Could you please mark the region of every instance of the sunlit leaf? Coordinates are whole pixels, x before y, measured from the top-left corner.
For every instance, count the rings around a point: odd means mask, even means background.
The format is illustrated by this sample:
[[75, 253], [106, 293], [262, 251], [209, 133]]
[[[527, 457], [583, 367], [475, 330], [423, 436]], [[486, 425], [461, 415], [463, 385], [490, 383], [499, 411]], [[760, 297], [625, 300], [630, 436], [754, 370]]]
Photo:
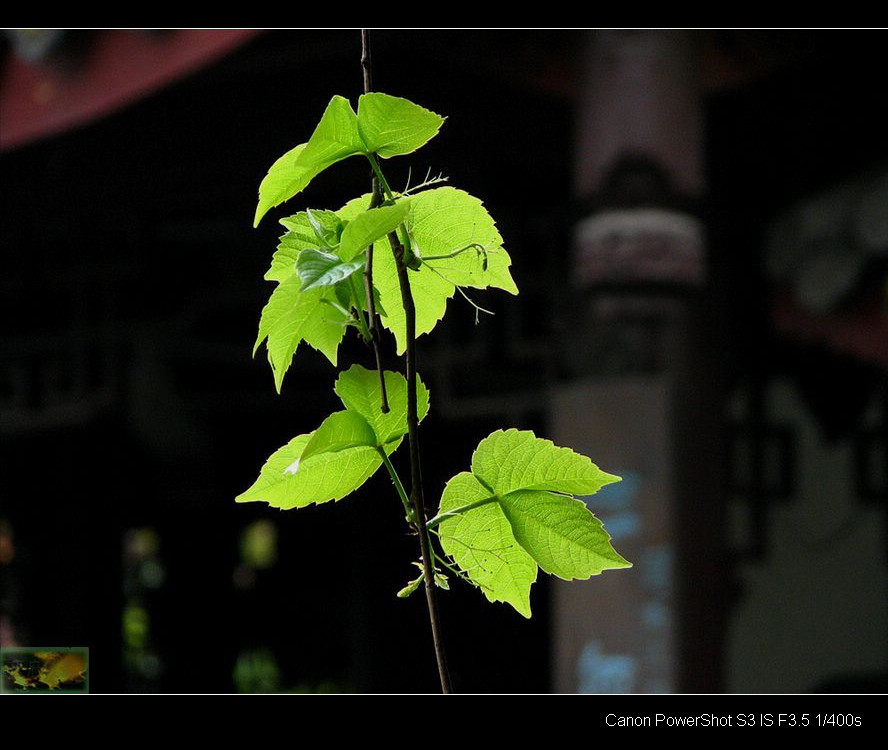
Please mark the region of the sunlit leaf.
[[354, 411], [346, 410], [332, 414], [319, 426], [306, 446], [301, 456], [302, 461], [322, 453], [334, 453], [351, 448], [362, 447], [376, 447], [377, 441], [374, 431], [361, 415]]
[[608, 569], [631, 567], [629, 563], [612, 548], [610, 537], [599, 520], [595, 518], [582, 500], [542, 491], [518, 491], [501, 498], [500, 505], [511, 526], [516, 539], [530, 554], [544, 571], [567, 580], [584, 579]]
[[[448, 300], [456, 293], [456, 286], [476, 288], [495, 287], [516, 295], [517, 290], [509, 270], [511, 260], [502, 246], [502, 239], [492, 218], [478, 199], [463, 191], [448, 186], [425, 191], [411, 197], [406, 222], [415, 251], [424, 260], [418, 271], [410, 271], [409, 278], [416, 310], [416, 336], [432, 331], [446, 311]], [[374, 281], [388, 314], [382, 323], [395, 334], [398, 354], [406, 349], [406, 321], [395, 262], [390, 252], [374, 253]], [[428, 261], [424, 258], [449, 255], [453, 256]]]
[[481, 588], [489, 600], [508, 602], [526, 617], [530, 616], [529, 592], [538, 568], [565, 579], [587, 578], [608, 569], [630, 567], [629, 563], [612, 548], [609, 535], [583, 502], [567, 495], [589, 495], [619, 478], [602, 471], [586, 457], [537, 437], [531, 432], [511, 429], [495, 432], [480, 442], [472, 458], [472, 471], [459, 474], [449, 481], [441, 498], [440, 513], [457, 513], [443, 518], [439, 525], [442, 546], [469, 578]]
[[363, 260], [347, 262], [343, 262], [337, 254], [312, 248], [308, 248], [301, 251], [297, 259], [297, 272], [302, 282], [302, 292], [317, 287], [332, 286], [342, 281], [360, 269], [364, 268], [365, 264]]
[[[334, 389], [346, 408], [363, 416], [373, 429], [380, 445], [385, 445], [407, 434], [407, 380], [399, 373], [388, 371], [384, 372], [389, 410], [388, 414], [381, 411], [381, 388], [377, 371], [367, 369], [358, 365], [354, 365], [339, 375]], [[429, 402], [429, 393], [421, 380], [417, 376], [417, 404], [418, 420], [422, 420], [428, 412]]]
[[294, 274], [276, 287], [262, 312], [257, 339], [254, 348], [254, 354], [263, 341], [267, 341], [268, 358], [273, 371], [276, 390], [280, 392], [284, 376], [290, 365], [298, 346], [303, 340], [326, 356], [332, 364], [336, 364], [338, 347], [344, 335], [348, 318], [327, 301], [335, 300], [335, 292], [329, 287], [319, 287], [302, 292], [300, 278]]
[[576, 453], [569, 448], [555, 446], [551, 441], [536, 437], [532, 432], [511, 429], [496, 431], [480, 442], [472, 458], [472, 473], [500, 496], [519, 490], [537, 489], [576, 495], [592, 495], [606, 484], [619, 481], [619, 477], [607, 473], [598, 468], [588, 457]]
[[317, 210], [307, 209], [306, 214], [308, 221], [319, 245], [328, 249], [334, 249], [339, 243], [339, 239], [343, 229], [343, 222], [335, 212], [326, 210]]
[[274, 163], [260, 185], [259, 200], [253, 226], [258, 224], [267, 211], [298, 194], [321, 172], [336, 162], [365, 150], [357, 128], [357, 117], [348, 100], [340, 96], [333, 96], [315, 130], [307, 143], [298, 146], [285, 154]]
[[[336, 384], [336, 391], [347, 410], [330, 415], [314, 432], [298, 436], [270, 456], [253, 485], [237, 498], [237, 502], [264, 501], [283, 510], [342, 498], [361, 486], [382, 464], [381, 450], [390, 455], [398, 448], [407, 432], [406, 404], [407, 384], [403, 376], [394, 372], [385, 372], [386, 385], [392, 410], [383, 415], [380, 405], [380, 387], [377, 372], [355, 365], [341, 374]], [[428, 391], [418, 382], [420, 420], [428, 412]]]
[[308, 219], [307, 212], [301, 212], [280, 221], [289, 230], [282, 236], [272, 259], [271, 266], [264, 276], [266, 280], [281, 282], [293, 275], [296, 271], [296, 263], [301, 250], [317, 247], [317, 239]]
[[254, 219], [255, 228], [267, 211], [283, 202], [297, 193], [310, 181], [311, 177], [303, 181], [306, 172], [296, 166], [297, 160], [308, 144], [303, 143], [286, 152], [274, 162], [260, 184], [259, 191], [259, 200]]
[[406, 99], [392, 96], [383, 93], [373, 92], [360, 96], [357, 117], [357, 126], [364, 144], [368, 151], [375, 152], [383, 158], [410, 153], [419, 148], [437, 134], [445, 118]]
[[301, 461], [303, 451], [314, 433], [298, 436], [271, 455], [263, 467], [258, 478], [250, 488], [236, 498], [236, 502], [263, 501], [274, 507], [285, 509], [304, 507], [311, 504], [341, 499], [362, 485], [380, 467], [382, 460], [375, 448], [362, 446], [339, 451], [319, 454]]
[[[344, 261], [349, 261], [368, 247], [393, 231], [405, 220], [409, 207], [410, 199], [402, 199], [393, 205], [383, 206], [360, 213], [352, 218], [342, 233], [339, 254]], [[389, 251], [388, 242], [383, 250]]]
[[[537, 576], [537, 563], [519, 544], [506, 517], [498, 503], [490, 503], [449, 519], [440, 524], [439, 531], [442, 547], [481, 589], [490, 601], [502, 601], [510, 604], [525, 617], [531, 617], [529, 596], [531, 586]], [[441, 499], [440, 511], [445, 512], [490, 497], [490, 493], [471, 473], [463, 472], [453, 477], [447, 484]]]

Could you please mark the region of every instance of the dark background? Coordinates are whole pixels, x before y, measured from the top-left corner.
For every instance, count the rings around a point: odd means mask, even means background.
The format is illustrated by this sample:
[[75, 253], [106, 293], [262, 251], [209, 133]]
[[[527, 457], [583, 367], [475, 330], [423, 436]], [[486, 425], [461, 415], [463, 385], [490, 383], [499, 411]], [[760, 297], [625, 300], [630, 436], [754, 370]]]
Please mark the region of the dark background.
[[[264, 355], [249, 358], [258, 316], [272, 286], [262, 279], [278, 237], [280, 208], [253, 231], [256, 189], [267, 168], [280, 154], [305, 139], [334, 92], [355, 100], [361, 91], [359, 31], [268, 31], [221, 60], [95, 122], [2, 153], [2, 355], [5, 394], [28, 393], [14, 413], [55, 414], [54, 418], [4, 420], [0, 453], [0, 503], [16, 555], [3, 565], [3, 612], [19, 645], [89, 645], [91, 691], [226, 692], [239, 688], [232, 667], [244, 653], [272, 654], [274, 689], [432, 692], [437, 687], [423, 598], [395, 599], [418, 554], [386, 477], [378, 475], [354, 498], [290, 513], [234, 503], [271, 452], [336, 409], [332, 367], [315, 352], [302, 347], [278, 397]], [[373, 32], [375, 87], [449, 116], [441, 134], [416, 156], [386, 165], [390, 183], [403, 184], [408, 161], [420, 177], [429, 166], [484, 200], [507, 242], [520, 297], [486, 292], [481, 303], [498, 313], [475, 327], [469, 306], [451, 302], [447, 323], [420, 341], [421, 372], [432, 393], [432, 411], [423, 426], [426, 493], [435, 501], [446, 478], [466, 467], [476, 442], [503, 424], [499, 412], [482, 404], [570, 378], [572, 330], [569, 325], [570, 231], [581, 210], [571, 191], [575, 107], [582, 31], [403, 31]], [[731, 393], [781, 374], [797, 381], [826, 436], [852, 437], [867, 398], [885, 387], [885, 367], [777, 335], [769, 314], [771, 294], [763, 269], [765, 231], [778, 213], [791, 204], [888, 161], [882, 84], [884, 33], [696, 32], [704, 73], [706, 195], [690, 209], [706, 223], [709, 273], [703, 289], [669, 290], [707, 323], [711, 371], [724, 407]], [[460, 584], [441, 598], [455, 689], [472, 692], [544, 692], [551, 687], [547, 581], [534, 585], [532, 621]], [[360, 160], [347, 160], [317, 179], [304, 199], [312, 206], [336, 208], [363, 188], [368, 176]], [[270, 518], [278, 533], [277, 563], [245, 574], [238, 538], [248, 523]], [[727, 528], [690, 528], [680, 535], [708, 534], [722, 550], [716, 564], [726, 612], [742, 596]], [[123, 554], [128, 531], [151, 528], [158, 545], [140, 558]], [[446, 415], [436, 411], [435, 393], [442, 389], [481, 406]], [[722, 662], [707, 670], [705, 683], [677, 687], [718, 692], [730, 685]], [[514, 426], [546, 429], [542, 403], [522, 406]], [[369, 353], [352, 341], [341, 350], [341, 363], [370, 363]], [[471, 368], [448, 365], [451, 352], [465, 347], [478, 355]], [[149, 558], [164, 574], [146, 586], [138, 568]], [[728, 447], [731, 434], [723, 411], [709, 416]], [[706, 635], [723, 644], [726, 626], [716, 620]], [[726, 59], [740, 76], [719, 75]], [[51, 393], [82, 394], [54, 404]]]

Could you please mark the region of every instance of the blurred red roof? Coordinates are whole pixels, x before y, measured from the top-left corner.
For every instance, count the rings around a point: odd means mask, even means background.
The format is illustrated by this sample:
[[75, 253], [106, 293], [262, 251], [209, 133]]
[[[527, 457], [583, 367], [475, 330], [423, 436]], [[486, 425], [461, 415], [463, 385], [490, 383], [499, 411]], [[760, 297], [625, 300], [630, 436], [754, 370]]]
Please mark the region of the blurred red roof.
[[[11, 149], [95, 120], [129, 104], [220, 58], [261, 32], [249, 29], [185, 29], [181, 30], [105, 30], [93, 32], [86, 40], [85, 49], [72, 61], [53, 54], [38, 62], [28, 62], [11, 50], [3, 61], [0, 76], [0, 150]], [[83, 34], [82, 30], [68, 33]]]

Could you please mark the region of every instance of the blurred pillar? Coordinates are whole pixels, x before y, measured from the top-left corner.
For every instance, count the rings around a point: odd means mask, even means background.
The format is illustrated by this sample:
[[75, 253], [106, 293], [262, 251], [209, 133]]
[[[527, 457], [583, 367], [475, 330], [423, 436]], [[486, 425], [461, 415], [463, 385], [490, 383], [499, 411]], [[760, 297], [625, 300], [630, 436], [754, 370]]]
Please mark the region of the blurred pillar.
[[554, 390], [551, 415], [553, 439], [588, 454], [606, 470], [621, 475], [624, 480], [589, 498], [589, 508], [604, 521], [618, 550], [635, 564], [631, 570], [606, 572], [584, 584], [554, 584], [554, 688], [560, 692], [646, 692], [713, 691], [720, 689], [721, 634], [724, 598], [721, 571], [721, 435], [718, 367], [706, 342], [713, 319], [706, 290], [703, 231], [697, 212], [703, 190], [701, 97], [695, 36], [691, 33], [664, 31], [589, 32], [578, 109], [578, 145], [574, 188], [581, 215], [574, 232], [572, 323], [562, 361], [569, 380]]

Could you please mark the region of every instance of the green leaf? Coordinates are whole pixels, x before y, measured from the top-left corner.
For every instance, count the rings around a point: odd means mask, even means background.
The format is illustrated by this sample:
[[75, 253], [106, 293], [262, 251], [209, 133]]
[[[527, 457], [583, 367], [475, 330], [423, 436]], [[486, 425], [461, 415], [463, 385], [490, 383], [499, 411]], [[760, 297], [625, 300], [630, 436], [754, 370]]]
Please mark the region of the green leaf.
[[317, 429], [301, 455], [301, 460], [305, 461], [312, 456], [323, 453], [332, 453], [361, 446], [376, 447], [377, 442], [375, 433], [363, 417], [353, 411], [346, 410], [331, 414]]
[[544, 571], [566, 580], [585, 579], [609, 569], [631, 567], [629, 563], [612, 548], [610, 536], [604, 529], [599, 519], [595, 518], [581, 500], [542, 491], [519, 491], [501, 498], [501, 506], [518, 542], [536, 561]]
[[[399, 373], [388, 371], [384, 372], [389, 409], [388, 413], [383, 414], [380, 408], [381, 392], [378, 373], [358, 365], [354, 365], [339, 375], [334, 389], [346, 408], [361, 415], [373, 429], [379, 445], [385, 445], [401, 438], [407, 434], [407, 380]], [[429, 402], [429, 393], [421, 380], [417, 376], [417, 413], [420, 422], [428, 412]]]
[[335, 254], [312, 248], [308, 248], [301, 251], [297, 260], [297, 272], [302, 282], [302, 292], [317, 287], [332, 286], [347, 278], [358, 270], [363, 269], [365, 264], [363, 260], [345, 263]]
[[375, 92], [362, 95], [359, 100], [357, 119], [357, 127], [366, 149], [384, 158], [410, 153], [419, 148], [437, 134], [445, 118], [406, 99]]
[[611, 546], [610, 537], [583, 502], [565, 495], [580, 494], [589, 495], [618, 478], [602, 471], [586, 457], [537, 437], [531, 432], [512, 429], [493, 433], [479, 443], [472, 460], [472, 472], [463, 472], [448, 482], [441, 500], [440, 514], [453, 513], [438, 523], [443, 547], [472, 581], [479, 585], [489, 599], [511, 603], [522, 615], [530, 617], [529, 590], [536, 577], [537, 565], [547, 572], [565, 579], [586, 578], [606, 570], [631, 566]]
[[341, 284], [334, 285], [334, 294], [337, 301], [337, 304], [347, 312], [355, 305], [354, 296], [351, 284]]
[[480, 199], [462, 190], [446, 186], [422, 192], [413, 197], [408, 223], [416, 252], [420, 257], [445, 255], [474, 244], [486, 249], [486, 269], [483, 254], [473, 247], [451, 258], [425, 261], [427, 265], [456, 285], [480, 288], [495, 287], [513, 294], [519, 293], [509, 270], [511, 259], [502, 246], [502, 238], [493, 219]]
[[350, 200], [341, 208], [336, 213], [343, 222], [351, 222], [360, 214], [368, 210], [371, 202], [372, 197], [372, 193], [365, 193], [358, 197]]
[[385, 309], [382, 305], [378, 289], [374, 284], [372, 292], [373, 293], [374, 305], [376, 312], [381, 316], [386, 316], [387, 314]]
[[293, 275], [296, 271], [296, 264], [299, 254], [302, 250], [317, 247], [317, 238], [311, 226], [306, 212], [301, 212], [295, 215], [282, 219], [281, 223], [289, 230], [280, 237], [280, 241], [273, 256], [270, 268], [265, 274], [264, 279], [281, 282]]
[[349, 102], [341, 96], [333, 96], [309, 141], [287, 152], [274, 163], [260, 185], [259, 200], [254, 220], [254, 227], [258, 224], [267, 211], [298, 194], [321, 172], [333, 164], [345, 158], [366, 151], [358, 132], [357, 117]]
[[280, 218], [279, 223], [285, 227], [288, 231], [298, 235], [307, 242], [315, 243], [316, 235], [309, 219], [307, 211], [302, 211], [287, 217]]
[[423, 580], [423, 574], [420, 574], [419, 576], [411, 581], [404, 587], [397, 592], [396, 596], [399, 598], [407, 598], [417, 591]]
[[267, 339], [268, 356], [274, 375], [276, 390], [280, 392], [282, 381], [299, 344], [303, 340], [326, 356], [336, 366], [338, 346], [343, 337], [348, 318], [328, 302], [335, 299], [335, 293], [331, 287], [319, 287], [305, 291], [301, 291], [301, 279], [295, 275], [278, 284], [261, 314], [258, 336], [253, 351], [254, 355], [261, 343]]
[[[395, 261], [391, 251], [374, 253], [373, 266], [373, 283], [379, 291], [380, 298], [388, 314], [381, 319], [382, 325], [394, 334], [396, 341], [396, 351], [399, 356], [406, 350], [406, 318], [403, 308], [400, 288]], [[410, 272], [409, 277], [416, 315], [416, 333], [417, 337], [432, 330], [446, 312], [447, 300], [455, 293], [455, 287], [423, 266], [417, 272]]]
[[[380, 409], [380, 390], [377, 372], [356, 365], [341, 374], [335, 389], [347, 409], [330, 415], [315, 432], [298, 436], [274, 453], [267, 461], [254, 484], [237, 498], [237, 502], [264, 501], [275, 507], [287, 509], [339, 499], [361, 486], [383, 464], [379, 449], [390, 455], [397, 449], [407, 433], [406, 406], [407, 381], [398, 373], [385, 372], [386, 385], [392, 410], [384, 415]], [[428, 411], [428, 391], [418, 382], [418, 411], [420, 420]]]
[[262, 468], [259, 476], [252, 486], [236, 498], [236, 502], [263, 501], [274, 507], [288, 509], [340, 499], [359, 487], [378, 470], [383, 461], [376, 449], [363, 446], [315, 455], [302, 460], [303, 451], [315, 433], [309, 433], [298, 436], [271, 455]]
[[254, 227], [258, 226], [261, 219], [267, 211], [283, 202], [297, 193], [305, 186], [300, 183], [305, 171], [297, 168], [296, 163], [299, 157], [308, 144], [304, 143], [295, 147], [278, 158], [272, 165], [260, 184], [259, 193], [259, 201], [254, 219]]
[[569, 448], [555, 446], [551, 441], [536, 437], [532, 432], [511, 429], [496, 431], [480, 442], [472, 458], [472, 473], [500, 496], [519, 490], [546, 490], [575, 495], [591, 495], [607, 484], [621, 480], [620, 478], [602, 471], [587, 457], [576, 453]]
[[[509, 271], [511, 260], [502, 246], [502, 239], [492, 218], [478, 199], [463, 191], [450, 187], [443, 187], [422, 192], [411, 197], [406, 222], [415, 250], [421, 257], [447, 255], [473, 244], [483, 247], [486, 252], [482, 253], [471, 247], [451, 258], [424, 261], [418, 271], [411, 271], [409, 275], [416, 311], [416, 336], [430, 332], [445, 313], [448, 301], [455, 293], [457, 285], [478, 288], [495, 287], [517, 295], [517, 289]], [[381, 322], [395, 334], [398, 354], [406, 349], [406, 320], [401, 301], [397, 270], [391, 252], [374, 254], [374, 281], [388, 314]]]
[[[442, 546], [445, 551], [482, 591], [490, 602], [501, 601], [510, 604], [525, 617], [531, 617], [529, 596], [531, 586], [537, 576], [537, 564], [516, 540], [509, 522], [498, 503], [491, 503], [443, 521], [438, 527]], [[480, 501], [490, 496], [490, 492], [470, 473], [465, 472], [455, 475], [447, 484], [441, 499], [440, 512], [450, 511], [473, 502]]]
[[334, 249], [339, 243], [339, 239], [343, 229], [343, 222], [334, 211], [306, 209], [306, 215], [310, 225], [314, 234], [321, 246], [325, 247], [329, 249]]
[[[364, 251], [371, 244], [386, 236], [404, 222], [408, 212], [410, 199], [399, 200], [395, 205], [383, 206], [360, 213], [351, 219], [342, 233], [339, 254], [343, 260], [348, 261]], [[387, 242], [384, 250], [389, 251]]]

